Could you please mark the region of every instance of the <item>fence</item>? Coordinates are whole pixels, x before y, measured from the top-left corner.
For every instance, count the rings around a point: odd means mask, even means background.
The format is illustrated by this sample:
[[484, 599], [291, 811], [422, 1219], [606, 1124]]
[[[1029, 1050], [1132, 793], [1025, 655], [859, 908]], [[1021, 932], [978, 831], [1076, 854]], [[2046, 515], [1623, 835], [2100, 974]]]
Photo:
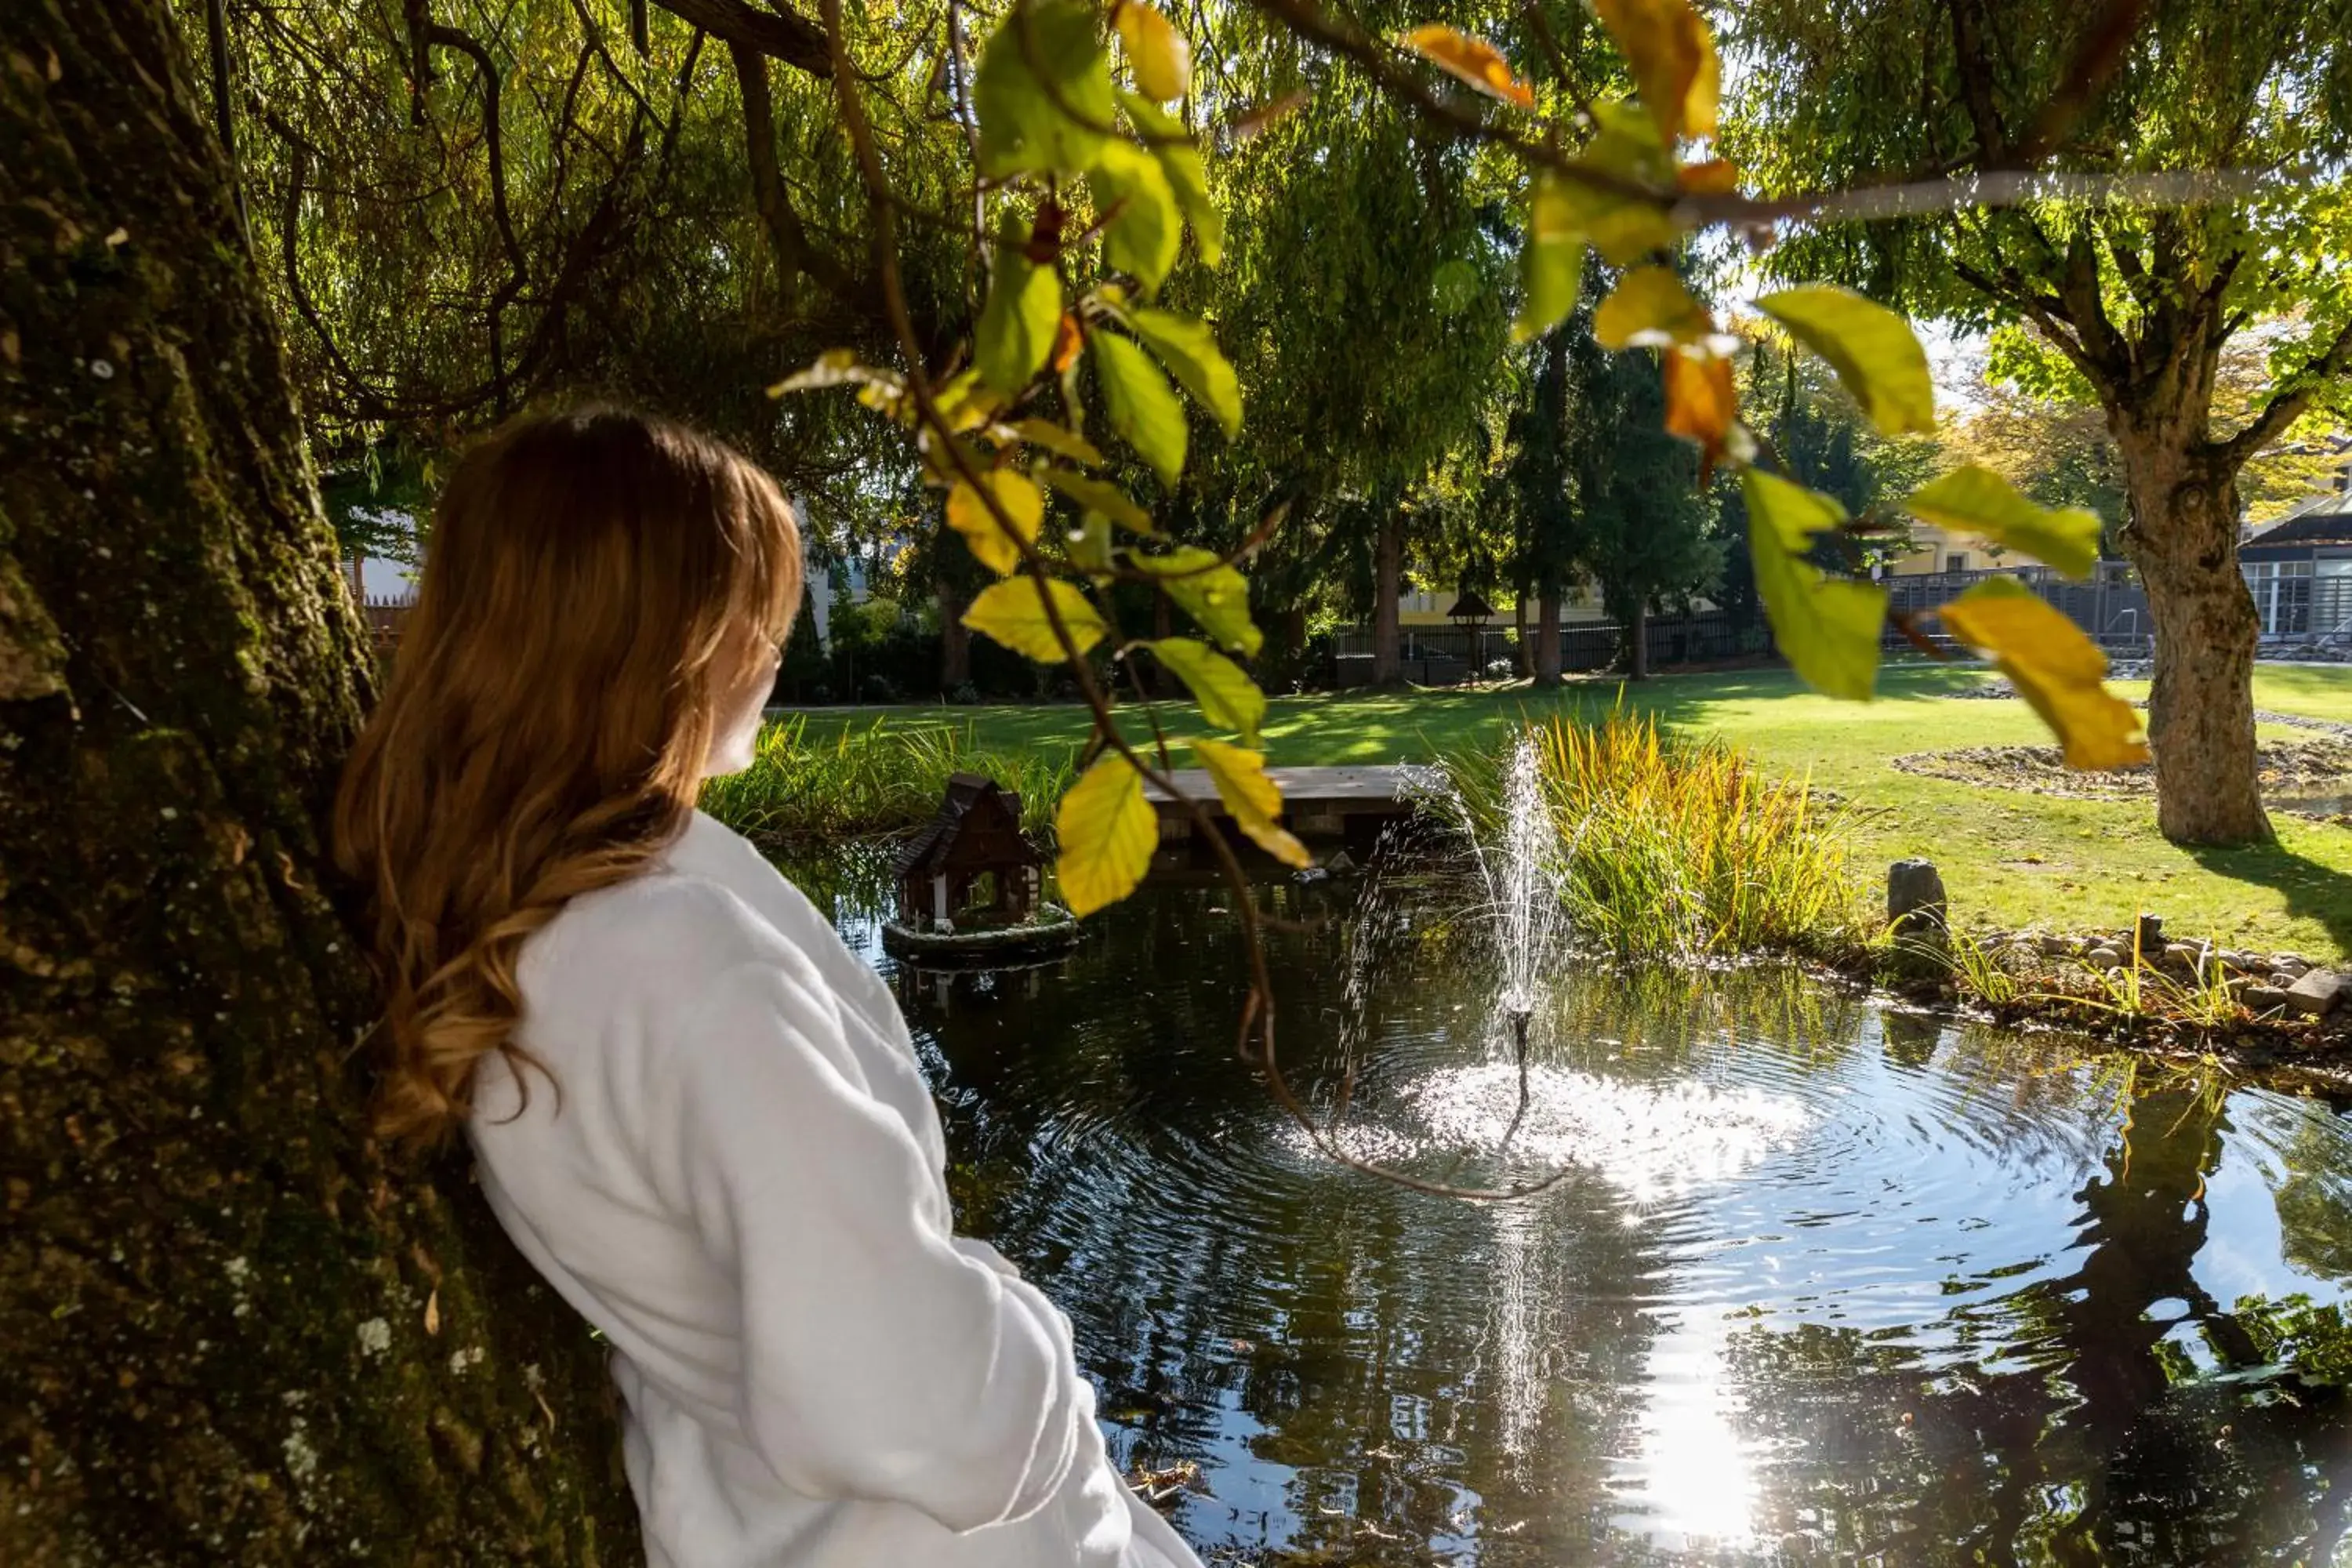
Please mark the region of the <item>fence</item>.
[[[2109, 652], [2145, 654], [2150, 648], [2150, 624], [2145, 590], [2126, 563], [2101, 561], [2086, 581], [2069, 581], [2046, 566], [1895, 576], [1883, 579], [1893, 614], [1921, 617], [1997, 575], [2019, 581], [2064, 615]], [[1516, 640], [1511, 627], [1474, 632], [1465, 628], [1407, 628], [1402, 633], [1402, 679], [1421, 685], [1456, 685], [1474, 679], [1496, 659], [1512, 658]], [[1647, 629], [1651, 668], [1722, 660], [1769, 653], [1772, 646], [1760, 622], [1743, 623], [1724, 611], [1710, 611], [1683, 619], [1652, 619]], [[1624, 628], [1611, 623], [1578, 623], [1562, 626], [1562, 668], [1573, 673], [1610, 668], [1621, 662]], [[1372, 634], [1366, 628], [1349, 628], [1333, 634], [1334, 681], [1339, 688], [1368, 685], [1373, 681]], [[1889, 650], [1911, 646], [1891, 617], [1883, 639]], [[1949, 646], [1930, 620], [1919, 630], [1933, 643]]]
[[[1922, 616], [1956, 598], [1984, 581], [1998, 576], [2018, 580], [2080, 626], [2088, 637], [2111, 651], [2145, 653], [2150, 646], [2151, 625], [2145, 591], [2127, 563], [2100, 562], [2088, 581], [2070, 581], [2046, 566], [2031, 566], [2010, 569], [1895, 576], [1885, 579], [1892, 613]], [[1886, 639], [1889, 647], [1903, 645], [1906, 639], [1890, 625]]]
[[[1400, 632], [1401, 676], [1406, 682], [1432, 686], [1460, 684], [1481, 676], [1495, 661], [1513, 659], [1517, 640], [1512, 627], [1465, 628], [1407, 627]], [[1650, 664], [1656, 667], [1727, 659], [1766, 652], [1769, 646], [1759, 626], [1744, 626], [1727, 612], [1710, 610], [1684, 619], [1652, 619], [1647, 627]], [[1572, 673], [1606, 669], [1620, 661], [1625, 629], [1612, 623], [1570, 623], [1561, 627], [1562, 668]], [[1332, 634], [1334, 685], [1343, 688], [1372, 684], [1375, 658], [1371, 631], [1359, 626]]]

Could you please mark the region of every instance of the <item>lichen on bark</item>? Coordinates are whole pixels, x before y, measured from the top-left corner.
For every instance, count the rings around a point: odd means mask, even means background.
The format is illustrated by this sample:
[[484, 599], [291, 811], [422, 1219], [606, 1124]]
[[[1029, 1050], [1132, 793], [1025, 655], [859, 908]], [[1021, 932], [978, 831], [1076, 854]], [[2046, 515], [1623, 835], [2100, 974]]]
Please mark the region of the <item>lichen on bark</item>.
[[352, 1047], [373, 1013], [356, 935], [328, 877], [321, 816], [365, 699], [364, 638], [338, 573], [270, 321], [179, 40], [161, 0], [12, 0], [0, 16], [0, 1561], [11, 1563], [631, 1563], [638, 1554], [599, 1347], [497, 1233], [457, 1161], [404, 1170], [363, 1137]]

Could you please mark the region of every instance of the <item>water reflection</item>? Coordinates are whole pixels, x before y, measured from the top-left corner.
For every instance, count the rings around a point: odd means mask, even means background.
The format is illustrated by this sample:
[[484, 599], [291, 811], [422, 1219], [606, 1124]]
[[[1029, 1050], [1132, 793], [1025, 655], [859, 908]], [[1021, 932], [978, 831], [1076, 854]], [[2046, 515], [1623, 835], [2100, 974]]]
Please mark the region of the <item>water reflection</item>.
[[[1559, 972], [1539, 1002], [1528, 1119], [1501, 1163], [1492, 1147], [1517, 1099], [1517, 1073], [1493, 1057], [1496, 976], [1437, 888], [1397, 899], [1375, 963], [1358, 963], [1346, 886], [1260, 888], [1262, 908], [1297, 924], [1273, 935], [1285, 1060], [1322, 1107], [1349, 1082], [1349, 1136], [1423, 1173], [1482, 1180], [1574, 1157], [1568, 1178], [1532, 1203], [1489, 1206], [1432, 1199], [1332, 1165], [1278, 1115], [1233, 1051], [1238, 947], [1223, 889], [1151, 889], [1094, 921], [1082, 951], [1036, 984], [903, 992], [947, 1112], [959, 1205], [1070, 1310], [1121, 1461], [1199, 1460], [1213, 1490], [1179, 1505], [1186, 1533], [1245, 1563], [1487, 1565], [1672, 1562], [2325, 1562], [2345, 1560], [2352, 1422], [2334, 1387], [2352, 1370], [2340, 1310], [2352, 1266], [2352, 1139], [2323, 1107], [2119, 1075], [2050, 1042], [1960, 1032], [1788, 976]], [[854, 941], [867, 936], [852, 892], [835, 905]]]

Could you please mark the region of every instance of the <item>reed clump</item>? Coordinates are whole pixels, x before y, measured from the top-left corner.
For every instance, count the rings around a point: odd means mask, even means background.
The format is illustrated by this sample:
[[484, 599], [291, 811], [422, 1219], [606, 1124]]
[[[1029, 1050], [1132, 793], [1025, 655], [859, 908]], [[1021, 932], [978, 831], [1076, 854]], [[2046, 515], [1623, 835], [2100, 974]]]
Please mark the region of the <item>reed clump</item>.
[[[1738, 746], [1719, 739], [1662, 735], [1653, 718], [1620, 710], [1589, 726], [1558, 719], [1531, 724], [1546, 810], [1556, 843], [1555, 879], [1575, 938], [1629, 958], [1727, 956], [1769, 950], [1850, 961], [1876, 935], [1851, 866], [1845, 808], [1823, 802], [1805, 783], [1769, 777]], [[1502, 763], [1503, 751], [1448, 765], [1475, 832], [1491, 832], [1499, 820]]]
[[704, 810], [759, 844], [786, 846], [896, 831], [921, 824], [937, 813], [950, 775], [960, 771], [984, 774], [1021, 795], [1025, 829], [1049, 836], [1055, 805], [1073, 777], [1074, 748], [1007, 749], [981, 747], [969, 726], [898, 723], [884, 719], [812, 740], [805, 714], [770, 722], [761, 734], [751, 768], [707, 782], [700, 803]]

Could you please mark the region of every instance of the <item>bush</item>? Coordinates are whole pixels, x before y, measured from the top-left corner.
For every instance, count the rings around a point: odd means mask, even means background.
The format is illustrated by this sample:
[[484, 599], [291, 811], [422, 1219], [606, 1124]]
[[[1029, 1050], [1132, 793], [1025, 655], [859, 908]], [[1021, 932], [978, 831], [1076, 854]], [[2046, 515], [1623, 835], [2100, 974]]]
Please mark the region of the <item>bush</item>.
[[[1532, 726], [1546, 809], [1558, 838], [1558, 883], [1574, 935], [1627, 956], [1737, 953], [1773, 949], [1828, 956], [1851, 955], [1874, 933], [1849, 861], [1844, 810], [1816, 800], [1806, 783], [1765, 777], [1743, 750], [1721, 741], [1661, 736], [1653, 719], [1619, 712], [1591, 727], [1557, 720]], [[1496, 753], [1447, 763], [1475, 832], [1488, 833], [1501, 817], [1504, 763], [1515, 735]]]

